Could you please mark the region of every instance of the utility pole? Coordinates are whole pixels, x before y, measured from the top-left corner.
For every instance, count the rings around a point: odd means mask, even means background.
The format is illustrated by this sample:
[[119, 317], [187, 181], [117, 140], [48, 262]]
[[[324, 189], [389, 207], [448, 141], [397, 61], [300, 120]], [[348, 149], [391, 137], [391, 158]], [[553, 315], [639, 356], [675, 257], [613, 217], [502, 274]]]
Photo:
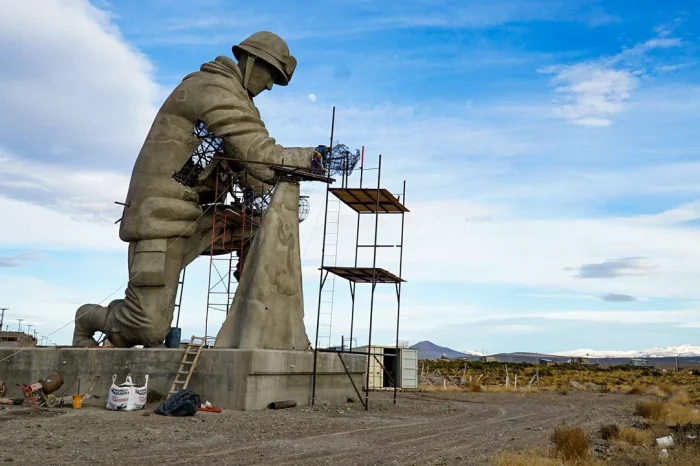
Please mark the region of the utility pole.
[[0, 331], [2, 331], [4, 320], [5, 311], [10, 309], [8, 308], [0, 308]]
[[18, 330], [16, 331], [20, 332], [21, 330], [21, 322], [26, 319], [17, 319], [18, 321]]
[[28, 324], [27, 327], [28, 328], [27, 331], [28, 334], [31, 335], [31, 328], [33, 325]]

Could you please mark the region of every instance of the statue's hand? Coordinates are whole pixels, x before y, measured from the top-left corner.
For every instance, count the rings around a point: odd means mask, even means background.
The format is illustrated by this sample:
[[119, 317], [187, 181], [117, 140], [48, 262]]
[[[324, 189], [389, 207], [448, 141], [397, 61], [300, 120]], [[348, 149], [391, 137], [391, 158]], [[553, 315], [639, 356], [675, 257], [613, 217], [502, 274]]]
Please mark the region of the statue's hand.
[[323, 145], [318, 145], [315, 149], [312, 159], [311, 168], [311, 173], [321, 175], [325, 174], [324, 160], [326, 156], [330, 152], [330, 148]]

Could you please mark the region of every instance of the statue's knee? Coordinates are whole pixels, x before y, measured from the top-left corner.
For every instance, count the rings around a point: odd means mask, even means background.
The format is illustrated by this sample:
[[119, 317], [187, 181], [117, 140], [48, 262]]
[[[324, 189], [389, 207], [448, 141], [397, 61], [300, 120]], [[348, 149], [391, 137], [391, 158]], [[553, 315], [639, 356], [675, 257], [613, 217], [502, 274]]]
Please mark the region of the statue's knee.
[[162, 286], [166, 284], [165, 275], [167, 239], [154, 239], [152, 240], [142, 240], [137, 242], [134, 251], [133, 261], [130, 267], [129, 274], [130, 283], [134, 286]]

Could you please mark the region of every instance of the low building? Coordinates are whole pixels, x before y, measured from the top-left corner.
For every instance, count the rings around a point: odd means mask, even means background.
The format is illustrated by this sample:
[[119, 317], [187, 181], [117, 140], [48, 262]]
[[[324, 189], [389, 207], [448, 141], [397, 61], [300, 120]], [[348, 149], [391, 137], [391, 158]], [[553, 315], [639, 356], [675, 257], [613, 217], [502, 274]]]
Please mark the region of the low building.
[[5, 331], [7, 332], [0, 331], [0, 347], [27, 347], [36, 346], [37, 342], [34, 337], [23, 332], [13, 332]]
[[629, 361], [629, 365], [633, 367], [649, 368], [653, 368], [653, 367], [646, 358], [631, 358]]

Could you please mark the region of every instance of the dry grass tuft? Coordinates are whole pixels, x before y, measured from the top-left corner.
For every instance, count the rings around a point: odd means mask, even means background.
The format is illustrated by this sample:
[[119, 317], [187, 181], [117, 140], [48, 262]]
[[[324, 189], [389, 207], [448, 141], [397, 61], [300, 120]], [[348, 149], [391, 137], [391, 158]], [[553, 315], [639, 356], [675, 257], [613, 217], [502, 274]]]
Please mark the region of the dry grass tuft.
[[637, 385], [636, 385], [632, 387], [627, 393], [631, 395], [640, 395], [644, 393], [644, 388]]
[[675, 424], [700, 423], [700, 412], [692, 407], [673, 402], [666, 402], [658, 400], [641, 400], [636, 404], [635, 413], [653, 422], [665, 423], [668, 425]]
[[513, 386], [495, 385], [491, 385], [485, 388], [488, 392], [499, 393], [510, 393], [516, 391]]
[[677, 388], [668, 383], [663, 383], [658, 386], [658, 387], [660, 391], [665, 395], [663, 396], [667, 396], [673, 393], [676, 389]]
[[669, 400], [677, 404], [686, 404], [690, 403], [691, 399], [690, 395], [687, 390], [682, 388], [675, 391], [670, 395]]
[[660, 387], [656, 385], [652, 385], [643, 389], [643, 394], [654, 396], [658, 398], [662, 398], [666, 397], [668, 393]]
[[624, 426], [619, 429], [619, 432], [617, 437], [620, 441], [636, 446], [645, 446], [652, 445], [653, 441], [652, 434], [649, 430], [641, 430], [625, 426]]
[[679, 446], [669, 450], [670, 456], [662, 463], [668, 466], [694, 466], [700, 464], [700, 452], [697, 447], [689, 446]]
[[478, 383], [472, 382], [470, 382], [467, 387], [467, 391], [472, 392], [481, 392], [482, 390], [482, 385]]
[[512, 452], [507, 452], [505, 451], [499, 452], [492, 458], [492, 466], [563, 466], [564, 464], [559, 460], [548, 457], [546, 453], [540, 450], [526, 450], [528, 451]]
[[650, 420], [655, 421], [661, 421], [664, 416], [664, 407], [665, 403], [661, 401], [657, 400], [642, 400], [637, 402], [635, 406], [635, 414], [643, 417]]
[[601, 427], [600, 432], [601, 438], [604, 440], [610, 440], [618, 437], [620, 428], [614, 424], [610, 425], [606, 425]]
[[563, 424], [556, 427], [552, 433], [551, 440], [554, 445], [554, 449], [557, 456], [568, 462], [574, 461], [574, 462], [588, 459], [590, 455], [590, 440], [587, 434], [581, 427], [575, 426], [569, 426]]

